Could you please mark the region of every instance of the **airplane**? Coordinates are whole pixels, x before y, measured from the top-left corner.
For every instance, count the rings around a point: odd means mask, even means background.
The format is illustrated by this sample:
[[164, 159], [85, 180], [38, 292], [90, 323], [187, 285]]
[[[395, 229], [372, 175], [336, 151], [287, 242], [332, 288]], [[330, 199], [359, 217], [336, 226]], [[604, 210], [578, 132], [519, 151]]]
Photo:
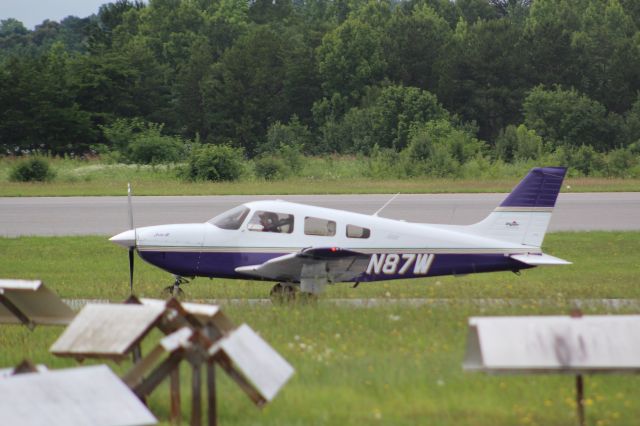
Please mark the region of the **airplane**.
[[518, 273], [522, 270], [539, 266], [566, 265], [572, 263], [541, 252], [541, 247], [567, 169], [563, 167], [533, 168], [502, 202], [482, 221], [469, 225], [456, 225], [413, 223], [381, 217], [377, 213], [369, 215], [277, 200], [248, 202], [223, 213], [204, 223], [160, 225], [134, 228], [129, 186], [130, 229], [112, 237], [110, 241], [129, 249], [130, 285], [133, 293], [133, 266], [134, 250], [145, 261], [173, 274], [175, 278], [173, 286], [166, 288], [173, 294], [181, 294], [180, 285], [190, 278], [200, 277], [259, 280], [275, 282], [270, 294], [273, 298], [318, 295], [328, 283], [351, 282], [355, 287], [363, 282], [503, 271]]

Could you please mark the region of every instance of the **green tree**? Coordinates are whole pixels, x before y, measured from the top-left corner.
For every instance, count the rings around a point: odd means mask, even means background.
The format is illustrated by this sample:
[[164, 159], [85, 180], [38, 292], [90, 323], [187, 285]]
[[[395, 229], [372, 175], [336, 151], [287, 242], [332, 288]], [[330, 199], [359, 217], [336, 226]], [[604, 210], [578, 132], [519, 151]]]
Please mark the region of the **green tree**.
[[492, 7], [490, 1], [484, 0], [456, 0], [455, 2], [460, 14], [468, 23], [472, 24], [480, 20], [488, 21], [486, 20], [496, 19], [500, 16], [499, 11], [497, 8]]
[[324, 144], [339, 152], [356, 152], [369, 154], [374, 147], [389, 148], [399, 151], [406, 147], [410, 130], [413, 126], [437, 119], [449, 119], [449, 114], [440, 104], [437, 99], [432, 93], [413, 87], [407, 87], [396, 85], [392, 85], [382, 88], [369, 88], [361, 106], [352, 108], [340, 119], [331, 118], [322, 125]]
[[252, 28], [233, 45], [223, 56], [220, 61], [212, 66], [211, 72], [203, 82], [203, 99], [205, 110], [205, 120], [206, 132], [201, 136], [215, 140], [232, 140], [239, 145], [244, 147], [250, 155], [254, 155], [258, 144], [265, 136], [269, 124], [279, 120], [284, 121], [289, 117], [287, 93], [284, 86], [286, 80], [285, 59], [290, 47], [289, 40], [285, 40], [282, 34], [267, 26], [258, 26]]
[[586, 145], [602, 151], [616, 147], [621, 140], [612, 124], [612, 118], [603, 105], [574, 90], [565, 90], [558, 86], [551, 90], [547, 90], [542, 86], [538, 86], [530, 91], [523, 103], [525, 125], [548, 141], [563, 145], [576, 147]]
[[[383, 46], [383, 32], [379, 29], [354, 17], [350, 17], [338, 27], [324, 36], [321, 45], [317, 50], [319, 71], [325, 96], [329, 99], [336, 93], [346, 100], [346, 106], [355, 106], [363, 94], [365, 86], [375, 84], [383, 79], [387, 66]], [[336, 111], [339, 115], [345, 111]]]
[[580, 12], [586, 9], [588, 0], [535, 0], [531, 6], [528, 18], [525, 23], [522, 51], [527, 55], [527, 59], [520, 64], [525, 66], [520, 71], [529, 76], [529, 80], [533, 85], [538, 84], [550, 85], [559, 84], [567, 87], [578, 86], [581, 73], [581, 65], [578, 59], [578, 52], [572, 48], [572, 42], [573, 34], [580, 29]]
[[444, 53], [444, 49], [452, 34], [449, 24], [429, 6], [424, 5], [407, 12], [402, 8], [396, 8], [388, 24], [385, 50], [389, 65], [388, 70], [389, 77], [392, 81], [401, 83], [407, 86], [415, 86], [433, 91], [437, 88], [437, 70], [436, 65]]
[[580, 29], [572, 34], [572, 48], [578, 53], [581, 79], [576, 87], [581, 91], [606, 106], [609, 111], [621, 113], [629, 109], [636, 97], [636, 93], [640, 88], [640, 41], [636, 36], [637, 28], [633, 21], [625, 12], [617, 0], [604, 2], [597, 0], [592, 0], [582, 15]]
[[70, 70], [71, 57], [65, 52], [62, 43], [53, 46], [47, 55], [36, 58], [12, 58], [0, 69], [0, 143], [7, 152], [47, 152], [55, 155], [69, 153], [81, 153], [87, 150], [90, 145], [96, 142], [96, 133], [91, 124], [90, 114], [83, 110], [76, 101], [76, 88]]
[[458, 113], [466, 122], [476, 121], [479, 127], [479, 137], [486, 140], [493, 140], [501, 129], [508, 125], [521, 121], [520, 108], [525, 93], [526, 77], [522, 65], [525, 60], [525, 53], [521, 41], [521, 29], [514, 23], [506, 19], [488, 21], [479, 21], [472, 25], [460, 21], [443, 57], [438, 71], [440, 79], [436, 93], [447, 109], [453, 113]]

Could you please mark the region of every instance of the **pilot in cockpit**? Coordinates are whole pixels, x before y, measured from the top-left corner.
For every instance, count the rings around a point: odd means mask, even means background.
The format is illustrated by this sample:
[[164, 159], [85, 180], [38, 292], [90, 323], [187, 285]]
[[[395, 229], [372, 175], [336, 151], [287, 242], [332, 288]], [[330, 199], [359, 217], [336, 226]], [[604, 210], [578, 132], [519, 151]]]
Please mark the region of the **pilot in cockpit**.
[[278, 228], [280, 222], [277, 214], [272, 212], [263, 212], [259, 215], [260, 219], [260, 223], [263, 227], [262, 232], [280, 232]]

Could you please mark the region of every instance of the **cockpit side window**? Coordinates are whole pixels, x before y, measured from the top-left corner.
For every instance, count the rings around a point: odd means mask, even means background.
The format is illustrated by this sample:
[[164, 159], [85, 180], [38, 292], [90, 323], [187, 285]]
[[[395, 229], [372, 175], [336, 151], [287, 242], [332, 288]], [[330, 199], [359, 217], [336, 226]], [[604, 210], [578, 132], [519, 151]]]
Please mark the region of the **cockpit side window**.
[[266, 211], [256, 211], [249, 222], [247, 228], [251, 231], [281, 233], [292, 233], [294, 226], [294, 216], [291, 214]]
[[364, 239], [369, 238], [371, 233], [370, 229], [354, 225], [347, 225], [346, 230], [346, 236], [349, 238], [359, 238]]
[[320, 218], [310, 217], [305, 217], [304, 232], [306, 235], [327, 236], [335, 236], [336, 230], [336, 223], [337, 222]]
[[245, 206], [239, 206], [235, 208], [225, 212], [219, 215], [208, 221], [208, 223], [212, 224], [222, 229], [231, 230], [235, 230], [239, 229], [249, 213], [250, 209]]

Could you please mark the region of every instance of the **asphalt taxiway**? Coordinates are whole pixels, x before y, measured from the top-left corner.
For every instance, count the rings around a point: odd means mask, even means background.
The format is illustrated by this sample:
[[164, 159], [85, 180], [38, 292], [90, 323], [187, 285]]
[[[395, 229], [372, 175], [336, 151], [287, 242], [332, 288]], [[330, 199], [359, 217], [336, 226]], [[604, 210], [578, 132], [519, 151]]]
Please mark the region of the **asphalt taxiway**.
[[[112, 235], [128, 229], [127, 197], [0, 197], [0, 236], [11, 237], [27, 235], [51, 236], [74, 235]], [[135, 226], [142, 226], [171, 223], [192, 223], [203, 222], [226, 210], [248, 201], [270, 199], [278, 199], [369, 214], [374, 213], [390, 199], [393, 195], [378, 194], [374, 195], [298, 195], [276, 196], [141, 196], [133, 198]], [[640, 230], [640, 192], [621, 192], [617, 193], [561, 193], [550, 224], [549, 231], [632, 230]], [[381, 212], [379, 216], [415, 222], [454, 224], [470, 224], [485, 218], [507, 195], [492, 193], [488, 194], [401, 194]]]

